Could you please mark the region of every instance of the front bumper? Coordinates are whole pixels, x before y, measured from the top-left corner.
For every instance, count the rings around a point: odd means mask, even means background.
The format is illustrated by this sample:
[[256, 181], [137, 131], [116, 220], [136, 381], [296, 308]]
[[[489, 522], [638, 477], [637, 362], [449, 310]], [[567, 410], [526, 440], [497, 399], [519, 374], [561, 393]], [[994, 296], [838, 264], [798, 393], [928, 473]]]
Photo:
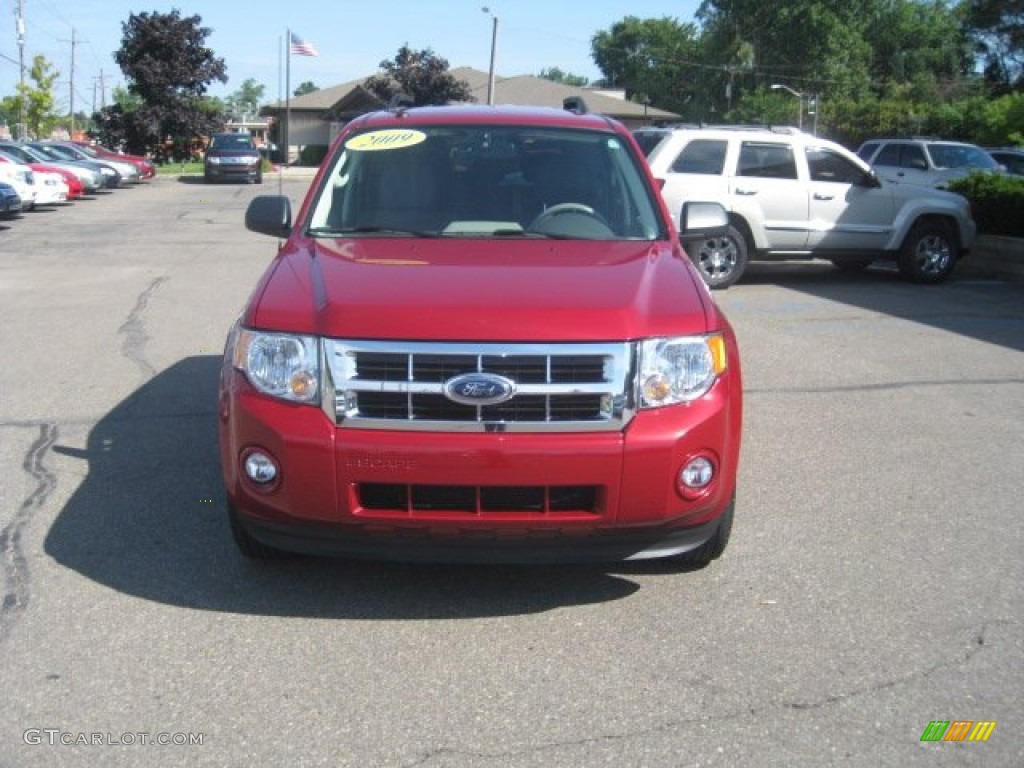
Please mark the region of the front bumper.
[[231, 179], [235, 180], [254, 181], [260, 178], [260, 167], [259, 163], [250, 165], [236, 164], [213, 164], [207, 163], [204, 168], [206, 177], [211, 180], [224, 180]]
[[[237, 521], [250, 536], [269, 546], [287, 551], [400, 560], [535, 562], [604, 561], [669, 556], [696, 548], [712, 536], [734, 497], [741, 423], [740, 377], [737, 364], [702, 398], [691, 404], [638, 413], [624, 431], [596, 433], [483, 433], [411, 432], [338, 428], [319, 408], [286, 404], [257, 394], [242, 374], [227, 365], [222, 372], [219, 421], [221, 460], [228, 500]], [[483, 504], [493, 491], [512, 489], [512, 499], [538, 487], [547, 499], [566, 489], [593, 488], [592, 504], [577, 507], [548, 504]], [[676, 486], [680, 468], [696, 454], [714, 456], [716, 477], [703, 493], [685, 499]], [[259, 488], [241, 471], [246, 454], [255, 448], [275, 458], [281, 477], [268, 490]], [[417, 489], [441, 489], [440, 499], [455, 498], [464, 490], [478, 503], [445, 505], [429, 492], [430, 504], [416, 505]], [[383, 488], [412, 489], [382, 498], [403, 500], [390, 505], [368, 491]]]

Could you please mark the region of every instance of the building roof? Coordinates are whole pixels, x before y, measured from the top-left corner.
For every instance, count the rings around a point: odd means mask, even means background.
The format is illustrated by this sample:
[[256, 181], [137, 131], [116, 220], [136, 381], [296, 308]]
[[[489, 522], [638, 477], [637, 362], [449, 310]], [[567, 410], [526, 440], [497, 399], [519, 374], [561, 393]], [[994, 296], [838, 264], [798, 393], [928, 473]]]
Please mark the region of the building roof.
[[[530, 75], [495, 77], [494, 98], [495, 105], [540, 106], [562, 108], [564, 99], [571, 97], [583, 97], [590, 111], [630, 122], [647, 121], [668, 121], [680, 119], [678, 114], [627, 100], [622, 93], [616, 95], [610, 91], [571, 86]], [[289, 108], [293, 111], [321, 112], [334, 117], [348, 116], [384, 105], [374, 96], [361, 86], [368, 76], [290, 99]], [[467, 84], [476, 103], [486, 104], [489, 74], [469, 67], [460, 67], [449, 71], [453, 77]], [[285, 103], [279, 101], [264, 108], [267, 112], [277, 113], [285, 109]]]

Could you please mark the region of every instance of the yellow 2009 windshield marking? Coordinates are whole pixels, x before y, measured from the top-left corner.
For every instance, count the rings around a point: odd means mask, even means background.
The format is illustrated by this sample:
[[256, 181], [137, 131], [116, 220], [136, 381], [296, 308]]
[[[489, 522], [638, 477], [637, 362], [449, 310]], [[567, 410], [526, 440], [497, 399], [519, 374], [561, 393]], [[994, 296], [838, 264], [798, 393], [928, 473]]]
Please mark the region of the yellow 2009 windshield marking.
[[398, 149], [413, 146], [420, 143], [426, 139], [426, 134], [420, 131], [404, 129], [386, 129], [361, 134], [349, 140], [346, 144], [346, 149], [356, 151], [374, 151]]

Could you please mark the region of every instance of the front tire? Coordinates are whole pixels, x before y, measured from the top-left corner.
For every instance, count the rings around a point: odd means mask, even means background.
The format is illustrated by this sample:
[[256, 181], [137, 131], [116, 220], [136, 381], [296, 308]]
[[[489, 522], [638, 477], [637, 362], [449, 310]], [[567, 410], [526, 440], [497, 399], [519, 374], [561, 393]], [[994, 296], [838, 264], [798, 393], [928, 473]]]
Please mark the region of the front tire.
[[740, 279], [747, 266], [749, 258], [749, 249], [746, 237], [735, 227], [730, 225], [724, 236], [709, 239], [698, 242], [695, 247], [695, 252], [691, 257], [706, 284], [713, 289], [722, 289], [730, 286]]
[[725, 511], [720, 518], [719, 524], [714, 535], [697, 548], [676, 557], [674, 562], [685, 569], [700, 569], [705, 567], [723, 554], [731, 535], [735, 502], [734, 496]]
[[898, 257], [899, 272], [904, 279], [921, 284], [936, 284], [945, 281], [952, 273], [956, 263], [957, 253], [957, 242], [949, 225], [940, 220], [925, 220], [914, 225], [904, 242]]
[[239, 551], [248, 559], [261, 561], [283, 559], [289, 557], [289, 553], [266, 545], [254, 538], [245, 528], [239, 517], [237, 510], [229, 502], [228, 507], [229, 524], [233, 539]]

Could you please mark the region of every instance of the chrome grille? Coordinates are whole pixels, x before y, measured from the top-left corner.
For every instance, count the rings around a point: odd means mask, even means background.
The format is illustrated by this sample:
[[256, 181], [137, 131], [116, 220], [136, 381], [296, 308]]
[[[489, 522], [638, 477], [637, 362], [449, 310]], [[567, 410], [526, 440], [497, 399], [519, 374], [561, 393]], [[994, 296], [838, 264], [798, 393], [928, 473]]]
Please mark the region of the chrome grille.
[[[330, 374], [326, 406], [340, 427], [448, 431], [596, 431], [621, 429], [632, 415], [631, 381], [634, 364], [633, 347], [627, 343], [562, 344], [479, 344], [326, 340], [325, 345], [326, 366]], [[469, 372], [499, 375], [515, 383], [515, 394], [505, 402], [488, 405], [465, 405], [445, 396], [445, 382]]]

